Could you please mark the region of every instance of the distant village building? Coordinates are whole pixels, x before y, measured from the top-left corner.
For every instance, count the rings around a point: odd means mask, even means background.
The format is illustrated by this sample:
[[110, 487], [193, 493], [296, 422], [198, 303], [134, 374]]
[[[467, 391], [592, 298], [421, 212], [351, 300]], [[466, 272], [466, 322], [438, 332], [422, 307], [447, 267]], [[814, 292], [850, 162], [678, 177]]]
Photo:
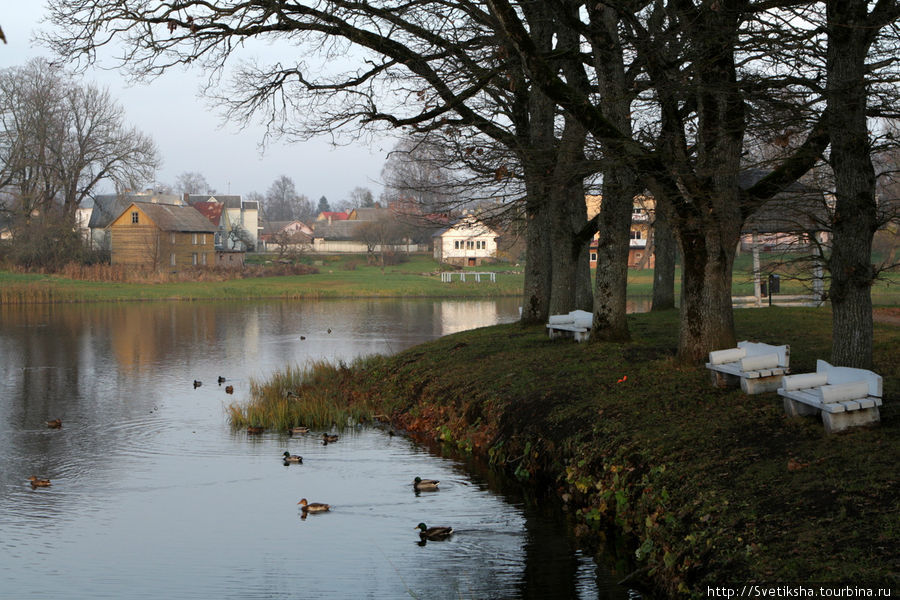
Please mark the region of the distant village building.
[[265, 221], [260, 237], [260, 251], [304, 251], [312, 249], [313, 229], [298, 219], [289, 221]]
[[137, 265], [160, 269], [167, 268], [174, 270], [197, 266], [211, 266], [215, 264], [215, 254], [214, 237], [217, 230], [206, 217], [192, 207], [148, 202], [132, 202], [109, 224], [111, 264]]
[[434, 242], [433, 256], [438, 262], [465, 266], [474, 266], [496, 261], [498, 234], [492, 229], [472, 215], [466, 215], [451, 225], [433, 234]]
[[[652, 251], [652, 241], [651, 216], [655, 209], [655, 201], [652, 197], [644, 196], [638, 196], [633, 199], [628, 260], [628, 267], [633, 269], [642, 268], [653, 268], [655, 264], [655, 258]], [[599, 213], [602, 203], [602, 197], [598, 195], [588, 195], [586, 198], [587, 218], [591, 219]], [[596, 267], [600, 233], [598, 231], [590, 242], [590, 268]]]
[[144, 202], [180, 206], [184, 205], [183, 196], [174, 194], [162, 194], [149, 190], [136, 193], [110, 194], [97, 195], [94, 199], [83, 201], [84, 211], [81, 218], [87, 218], [87, 225], [88, 231], [84, 235], [90, 242], [91, 247], [95, 249], [110, 249], [110, 236], [109, 225], [133, 202]]
[[321, 211], [317, 216], [315, 220], [318, 222], [322, 222], [323, 221], [328, 222], [348, 220], [349, 216], [347, 212], [329, 211]]
[[[258, 201], [244, 201], [240, 195], [185, 194], [185, 202], [193, 205], [203, 202], [217, 202], [223, 204], [225, 217], [224, 221], [225, 225], [223, 248], [230, 250], [241, 250], [250, 251], [255, 249], [258, 243], [261, 230]], [[240, 242], [240, 236], [232, 235], [233, 231], [238, 227], [248, 235], [248, 243]]]

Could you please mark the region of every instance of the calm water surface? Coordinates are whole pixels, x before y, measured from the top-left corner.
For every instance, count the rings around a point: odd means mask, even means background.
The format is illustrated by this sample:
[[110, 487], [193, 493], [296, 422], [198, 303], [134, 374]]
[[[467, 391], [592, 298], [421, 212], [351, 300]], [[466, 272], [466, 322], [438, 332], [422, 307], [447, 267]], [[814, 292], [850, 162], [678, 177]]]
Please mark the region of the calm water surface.
[[[273, 433], [255, 437], [230, 432], [223, 408], [231, 402], [248, 398], [250, 378], [264, 378], [277, 368], [314, 359], [348, 360], [363, 354], [394, 352], [447, 333], [517, 319], [517, 301], [415, 301], [339, 301], [308, 303], [171, 303], [18, 307], [0, 306], [0, 598], [592, 598], [626, 598], [628, 593], [573, 547], [555, 511], [499, 490], [486, 474], [378, 430], [344, 430], [338, 443], [324, 446], [314, 436], [290, 438]], [[457, 532], [449, 541], [419, 545], [415, 524], [452, 525]], [[302, 519], [296, 503], [302, 498], [333, 504], [333, 512]], [[417, 475], [442, 480], [441, 492], [414, 495], [409, 482]], [[284, 467], [279, 456], [286, 450], [303, 455], [305, 464]], [[25, 479], [32, 474], [52, 479], [52, 487], [34, 490]], [[220, 374], [235, 388], [232, 397], [216, 381]], [[48, 430], [46, 420], [61, 418], [62, 430]]]

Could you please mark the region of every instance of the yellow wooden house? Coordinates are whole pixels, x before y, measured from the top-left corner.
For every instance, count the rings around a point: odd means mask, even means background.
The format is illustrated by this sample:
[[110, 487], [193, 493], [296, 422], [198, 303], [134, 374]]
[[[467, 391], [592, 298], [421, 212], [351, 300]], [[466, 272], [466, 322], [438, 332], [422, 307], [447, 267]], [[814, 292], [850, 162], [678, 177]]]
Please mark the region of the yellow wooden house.
[[160, 269], [176, 270], [193, 267], [213, 266], [215, 262], [215, 247], [214, 242], [216, 227], [202, 214], [192, 207], [148, 202], [133, 202], [109, 225], [111, 264], [137, 265]]

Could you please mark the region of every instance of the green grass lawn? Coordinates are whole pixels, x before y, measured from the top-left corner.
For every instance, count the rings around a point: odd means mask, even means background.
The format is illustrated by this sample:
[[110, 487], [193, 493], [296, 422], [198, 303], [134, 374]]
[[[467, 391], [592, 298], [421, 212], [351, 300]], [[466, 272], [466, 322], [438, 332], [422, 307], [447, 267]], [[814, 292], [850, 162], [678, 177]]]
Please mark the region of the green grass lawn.
[[[454, 280], [450, 283], [441, 283], [439, 271], [449, 268], [435, 262], [429, 254], [410, 255], [408, 262], [383, 267], [368, 264], [363, 255], [310, 256], [302, 259], [319, 270], [318, 274], [264, 277], [218, 281], [159, 283], [148, 284], [74, 280], [58, 276], [0, 271], [0, 302], [10, 303], [143, 300], [180, 299], [184, 300], [272, 298], [436, 297], [479, 298], [521, 295], [525, 267], [504, 263], [463, 268], [466, 271], [495, 271], [497, 275], [495, 283]], [[885, 281], [879, 281], [873, 288], [873, 302], [877, 305], [900, 305], [900, 274], [893, 274]], [[751, 256], [744, 254], [736, 259], [732, 292], [737, 296], [753, 295], [753, 286], [750, 271]], [[653, 270], [629, 270], [628, 282], [629, 296], [648, 296], [652, 294]], [[781, 295], [808, 293], [801, 283], [782, 279]], [[251, 255], [252, 263], [263, 264], [274, 257], [263, 255]], [[676, 299], [680, 289], [680, 267], [675, 277]]]

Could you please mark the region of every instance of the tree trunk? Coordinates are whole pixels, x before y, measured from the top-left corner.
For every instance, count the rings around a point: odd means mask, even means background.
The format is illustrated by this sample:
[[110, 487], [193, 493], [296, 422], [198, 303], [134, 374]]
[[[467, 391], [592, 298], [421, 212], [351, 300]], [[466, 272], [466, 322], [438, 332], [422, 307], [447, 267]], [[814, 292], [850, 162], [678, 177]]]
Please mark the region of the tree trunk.
[[[605, 164], [603, 170], [603, 196], [598, 226], [599, 236], [597, 252], [596, 287], [591, 338], [596, 340], [615, 341], [626, 341], [630, 339], [626, 317], [628, 258], [630, 247], [630, 230], [634, 197], [639, 191], [636, 175], [630, 167], [622, 162], [611, 148], [605, 147]], [[626, 74], [623, 48], [618, 36], [619, 12], [613, 8], [599, 3], [589, 12], [594, 30], [598, 35], [598, 42], [593, 45], [595, 64], [601, 90], [600, 103], [604, 113], [621, 133], [632, 136], [632, 113], [631, 106], [633, 98], [631, 80]]]
[[611, 166], [604, 170], [603, 199], [599, 215], [596, 278], [596, 290], [591, 340], [627, 341], [630, 337], [626, 319], [628, 258], [635, 179], [633, 172], [626, 167]]
[[829, 0], [826, 5], [829, 28], [827, 93], [831, 150], [831, 164], [834, 172], [836, 204], [834, 213], [830, 296], [833, 312], [833, 335], [831, 360], [834, 364], [862, 368], [872, 368], [873, 330], [871, 288], [875, 274], [871, 261], [872, 242], [877, 226], [875, 194], [875, 178], [866, 120], [866, 58], [873, 35], [867, 22], [867, 2], [863, 0]]
[[658, 209], [658, 199], [653, 228], [654, 252], [654, 277], [653, 282], [651, 311], [668, 310], [675, 307], [674, 283], [677, 243], [664, 211]]
[[580, 174], [584, 157], [583, 151], [586, 135], [584, 128], [570, 116], [566, 116], [564, 129], [556, 148], [552, 178], [549, 183], [551, 203], [551, 235], [552, 276], [550, 307], [550, 314], [564, 314], [579, 308], [590, 308], [593, 303], [592, 299], [585, 303], [584, 270], [587, 266], [589, 286], [589, 258], [587, 254], [589, 239], [581, 240], [577, 234], [584, 228], [587, 220], [583, 180]]
[[680, 302], [680, 323], [678, 355], [682, 362], [693, 363], [702, 362], [712, 350], [735, 347], [736, 342], [734, 328], [731, 291], [732, 283], [732, 270], [740, 226], [728, 228], [734, 230], [732, 236], [722, 230], [721, 235], [711, 235], [712, 228], [708, 226], [691, 231], [682, 231], [679, 237], [682, 250], [683, 264], [683, 275]]
[[550, 226], [549, 222], [550, 210], [545, 182], [535, 177], [529, 177], [526, 172], [526, 236], [525, 267], [521, 321], [524, 324], [545, 323], [550, 313], [551, 268]]

